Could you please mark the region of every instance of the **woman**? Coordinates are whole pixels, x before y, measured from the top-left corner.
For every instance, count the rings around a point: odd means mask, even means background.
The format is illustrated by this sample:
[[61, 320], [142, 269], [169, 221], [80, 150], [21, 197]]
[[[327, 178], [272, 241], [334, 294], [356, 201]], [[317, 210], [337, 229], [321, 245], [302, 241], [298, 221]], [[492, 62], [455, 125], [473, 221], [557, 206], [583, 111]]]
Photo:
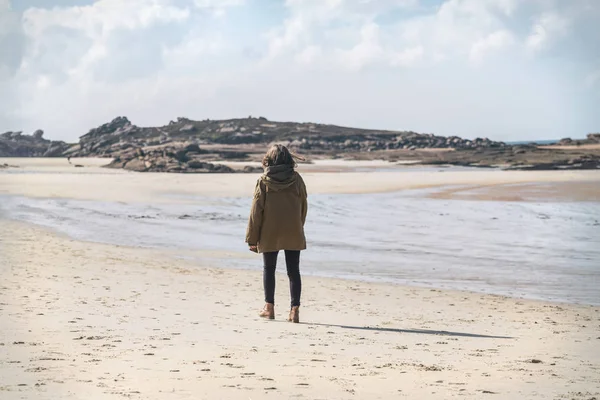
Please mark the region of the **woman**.
[[258, 181], [256, 185], [246, 235], [246, 242], [252, 252], [262, 253], [264, 262], [263, 279], [266, 305], [259, 315], [264, 318], [274, 319], [275, 272], [279, 251], [284, 251], [290, 284], [291, 306], [288, 321], [298, 323], [301, 291], [301, 278], [299, 268], [300, 252], [306, 249], [306, 241], [304, 231], [304, 226], [307, 214], [307, 194], [306, 187], [300, 175], [295, 170], [296, 164], [295, 159], [302, 159], [292, 154], [284, 145], [273, 145], [264, 156], [262, 163], [265, 172]]

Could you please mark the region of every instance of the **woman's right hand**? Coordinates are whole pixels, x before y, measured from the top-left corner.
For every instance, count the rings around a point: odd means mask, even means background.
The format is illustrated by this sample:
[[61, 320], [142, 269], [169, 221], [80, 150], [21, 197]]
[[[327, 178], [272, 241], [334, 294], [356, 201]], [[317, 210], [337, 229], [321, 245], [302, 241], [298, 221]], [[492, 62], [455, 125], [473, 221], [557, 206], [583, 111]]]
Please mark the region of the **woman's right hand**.
[[258, 251], [257, 246], [255, 245], [250, 245], [249, 248], [250, 251], [257, 253]]

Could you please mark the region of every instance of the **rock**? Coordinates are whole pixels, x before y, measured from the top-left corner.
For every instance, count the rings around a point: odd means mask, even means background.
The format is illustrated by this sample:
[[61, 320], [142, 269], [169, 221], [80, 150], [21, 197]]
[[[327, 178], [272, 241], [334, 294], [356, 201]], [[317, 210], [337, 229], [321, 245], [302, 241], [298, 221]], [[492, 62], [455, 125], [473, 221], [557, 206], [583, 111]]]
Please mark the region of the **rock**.
[[138, 172], [142, 172], [147, 171], [146, 163], [142, 160], [135, 158], [125, 163], [124, 167], [123, 168], [127, 170]]
[[[227, 173], [234, 172], [234, 170], [223, 165], [217, 165], [200, 160], [194, 159], [190, 159], [187, 155], [187, 150], [199, 150], [198, 145], [191, 145], [193, 146], [164, 148], [142, 149], [136, 148], [116, 156], [113, 162], [106, 167], [111, 168], [121, 168], [132, 171], [141, 172], [193, 173]], [[187, 160], [184, 162], [180, 161], [183, 159]]]
[[263, 173], [264, 171], [265, 170], [261, 167], [247, 166], [245, 166], [242, 171], [242, 172], [247, 173]]
[[203, 152], [198, 144], [190, 144], [185, 147], [184, 150], [187, 153], [195, 153], [199, 154]]
[[179, 172], [183, 171], [183, 169], [182, 167], [178, 165], [173, 165], [175, 166], [168, 166], [166, 170], [166, 172]]
[[172, 156], [174, 158], [178, 161], [183, 163], [188, 161], [189, 159], [188, 155], [187, 157], [187, 152], [184, 148], [183, 150], [176, 151]]
[[31, 135], [23, 135], [22, 132], [6, 132], [0, 135], [0, 157], [55, 157], [62, 156], [70, 146], [62, 141], [52, 141], [44, 139], [42, 130], [38, 130]]
[[213, 171], [220, 173], [233, 173], [235, 172], [232, 168], [221, 164], [217, 164], [216, 166], [215, 164]]
[[600, 133], [591, 133], [587, 135], [587, 140], [591, 142], [600, 143]]
[[59, 143], [58, 144], [54, 143], [51, 143], [46, 151], [42, 156], [43, 157], [62, 157], [65, 151], [65, 146]]
[[207, 163], [196, 160], [192, 160], [187, 163], [187, 165], [188, 167], [194, 169], [207, 168], [205, 167], [209, 164]]

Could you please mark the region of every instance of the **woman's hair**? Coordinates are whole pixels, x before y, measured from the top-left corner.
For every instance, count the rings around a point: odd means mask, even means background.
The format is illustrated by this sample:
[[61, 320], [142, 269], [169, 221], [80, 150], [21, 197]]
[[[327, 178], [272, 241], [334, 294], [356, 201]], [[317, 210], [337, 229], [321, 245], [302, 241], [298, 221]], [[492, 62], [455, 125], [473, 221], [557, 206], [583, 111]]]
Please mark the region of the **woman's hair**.
[[280, 165], [289, 165], [296, 168], [296, 160], [304, 161], [304, 158], [292, 152], [290, 152], [286, 146], [279, 144], [275, 144], [268, 150], [263, 158], [262, 163], [263, 167], [270, 167]]

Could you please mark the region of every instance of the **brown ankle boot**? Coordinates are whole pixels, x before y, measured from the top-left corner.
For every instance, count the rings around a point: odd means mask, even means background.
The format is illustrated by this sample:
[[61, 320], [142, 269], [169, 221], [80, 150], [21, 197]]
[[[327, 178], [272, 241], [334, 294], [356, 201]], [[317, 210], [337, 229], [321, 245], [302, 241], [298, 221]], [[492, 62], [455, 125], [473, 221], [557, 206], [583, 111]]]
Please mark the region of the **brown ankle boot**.
[[290, 313], [288, 319], [288, 321], [295, 323], [299, 323], [299, 307], [297, 306], [295, 306], [291, 308]]
[[274, 304], [268, 303], [266, 303], [263, 309], [260, 313], [259, 316], [263, 318], [272, 319], [276, 318], [275, 317], [274, 308]]

